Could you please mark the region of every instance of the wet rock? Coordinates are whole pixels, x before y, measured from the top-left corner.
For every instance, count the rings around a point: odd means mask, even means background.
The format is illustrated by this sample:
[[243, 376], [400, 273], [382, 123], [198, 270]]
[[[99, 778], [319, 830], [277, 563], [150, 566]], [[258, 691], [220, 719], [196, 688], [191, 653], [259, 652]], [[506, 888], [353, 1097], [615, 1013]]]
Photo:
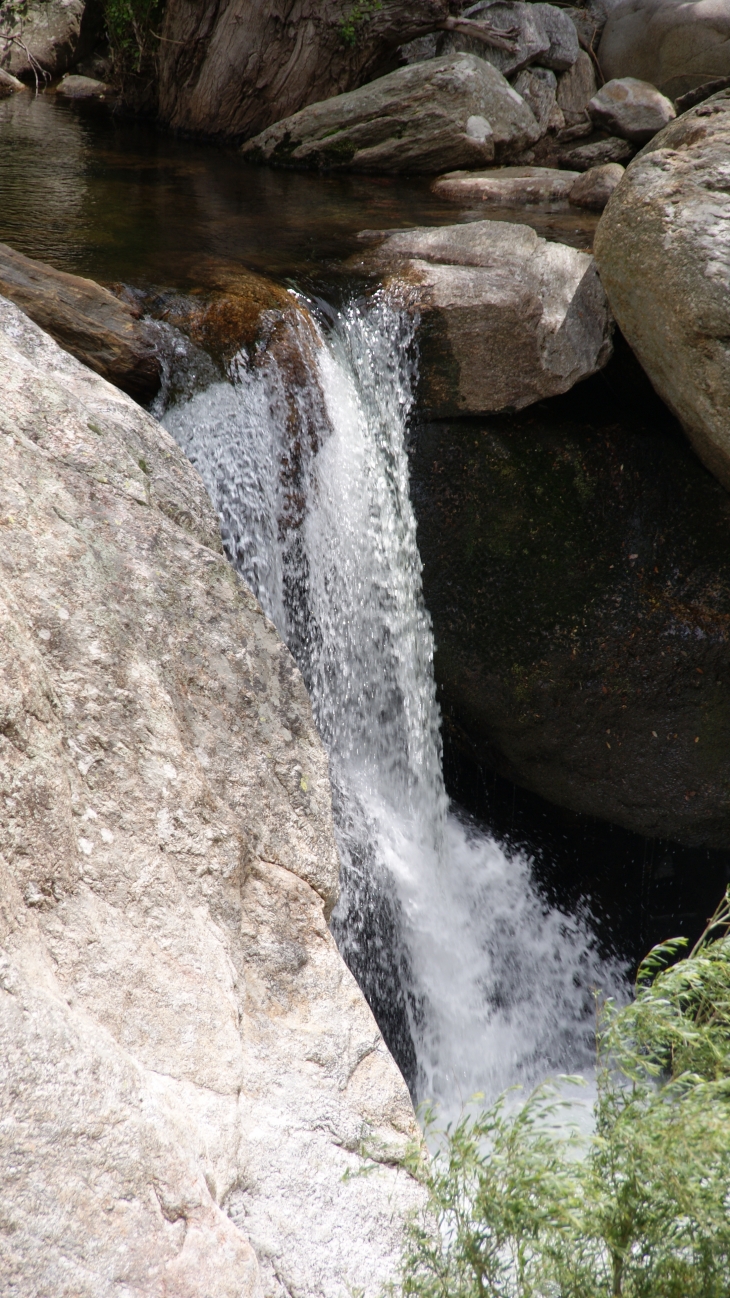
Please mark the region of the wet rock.
[[558, 72], [564, 72], [573, 66], [579, 56], [579, 44], [577, 30], [569, 15], [554, 5], [540, 2], [532, 5], [549, 40], [548, 50], [539, 56], [540, 65]]
[[469, 54], [456, 54], [401, 68], [361, 88], [309, 107], [269, 128], [242, 147], [243, 157], [252, 161], [321, 168], [381, 172], [437, 172], [450, 165], [477, 166], [525, 147], [540, 134], [538, 124], [525, 102], [487, 61]]
[[649, 82], [673, 99], [713, 79], [730, 75], [730, 10], [724, 0], [696, 0], [692, 3], [679, 3], [675, 0], [625, 0], [609, 14], [598, 49], [598, 57], [605, 79], [630, 77]]
[[441, 414], [522, 408], [549, 395], [562, 392], [606, 363], [611, 351], [611, 316], [591, 257], [570, 247], [542, 239], [528, 226], [486, 221], [462, 225], [393, 233], [358, 263], [361, 269], [402, 282], [408, 302], [420, 312], [419, 345], [422, 407]]
[[497, 168], [481, 172], [455, 172], [446, 174], [433, 183], [432, 190], [437, 196], [451, 201], [462, 202], [479, 201], [500, 206], [567, 200], [580, 173], [547, 168], [526, 166]]
[[612, 163], [603, 166], [595, 167], [584, 173], [573, 185], [570, 191], [569, 200], [573, 205], [602, 212], [623, 176], [625, 169], [618, 164]]
[[102, 25], [100, 7], [86, 0], [36, 0], [29, 5], [25, 15], [19, 15], [13, 29], [14, 41], [0, 36], [0, 67], [26, 82], [34, 82], [37, 74], [42, 82], [61, 75], [91, 48]]
[[567, 147], [561, 146], [558, 150], [558, 158], [561, 166], [579, 171], [585, 171], [612, 163], [627, 163], [636, 152], [636, 146], [624, 138], [613, 136], [601, 136], [579, 144], [569, 143]]
[[116, 98], [114, 89], [109, 85], [101, 81], [83, 75], [67, 74], [62, 79], [56, 89], [56, 93], [63, 98], [78, 101], [108, 102]]
[[606, 82], [588, 104], [588, 112], [595, 125], [615, 135], [639, 144], [645, 143], [677, 116], [674, 105], [651, 84], [629, 77]]
[[561, 129], [565, 124], [565, 118], [556, 101], [557, 80], [555, 73], [546, 68], [533, 67], [520, 72], [513, 82], [514, 88], [527, 103], [534, 115], [542, 132]]
[[730, 96], [725, 91], [672, 122], [632, 163], [602, 217], [596, 234], [596, 253], [604, 283], [620, 325], [658, 393], [677, 414], [704, 463], [730, 490], [730, 364], [727, 341], [730, 336], [729, 245], [728, 149], [730, 145]]
[[133, 308], [93, 281], [58, 271], [43, 263], [23, 256], [7, 246], [0, 244], [0, 293], [14, 302], [73, 355], [139, 401], [149, 401], [160, 386], [160, 362], [155, 349], [153, 336], [147, 326], [137, 319]]
[[0, 68], [0, 98], [6, 98], [15, 93], [25, 88], [23, 83], [18, 79], [9, 73]]
[[429, 423], [417, 433], [410, 466], [426, 602], [433, 620], [436, 646], [435, 669], [447, 730], [472, 761], [564, 808], [604, 819], [640, 833], [699, 846], [730, 847], [730, 561], [728, 547], [730, 499], [692, 454], [680, 430], [652, 392], [625, 346], [606, 371], [566, 395], [516, 415]]
[[556, 95], [557, 103], [563, 113], [566, 125], [571, 126], [585, 119], [587, 104], [597, 91], [597, 85], [594, 65], [591, 57], [582, 49], [571, 69], [562, 74], [558, 80]]
[[[203, 1298], [256, 1298], [288, 1291], [306, 1298], [337, 1298], [350, 1290], [375, 1298], [393, 1277], [402, 1242], [402, 1221], [419, 1194], [395, 1162], [417, 1129], [407, 1091], [360, 993], [338, 953], [325, 921], [339, 887], [327, 763], [300, 674], [269, 621], [222, 554], [217, 519], [197, 474], [167, 433], [131, 400], [67, 355], [12, 305], [0, 300], [0, 520], [0, 718], [0, 860], [0, 1033], [2, 1112], [14, 1114], [0, 1153], [0, 1210], [13, 1240], [3, 1260], [3, 1285], [21, 1294], [107, 1294], [112, 1275], [130, 1292]], [[373, 1138], [375, 1170], [361, 1152], [367, 1134]]]

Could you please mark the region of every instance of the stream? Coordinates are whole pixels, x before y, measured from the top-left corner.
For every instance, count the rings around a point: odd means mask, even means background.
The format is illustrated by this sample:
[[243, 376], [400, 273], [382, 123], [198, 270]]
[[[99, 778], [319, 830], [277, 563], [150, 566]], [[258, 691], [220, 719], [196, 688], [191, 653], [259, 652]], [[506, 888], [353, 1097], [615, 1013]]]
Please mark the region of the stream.
[[[176, 370], [154, 409], [202, 475], [219, 513], [226, 550], [293, 652], [310, 691], [316, 722], [329, 752], [343, 890], [331, 924], [339, 947], [362, 987], [416, 1100], [435, 1101], [452, 1114], [477, 1091], [491, 1098], [512, 1084], [531, 1086], [550, 1073], [589, 1070], [593, 1053], [594, 987], [619, 997], [624, 991], [624, 964], [602, 944], [585, 898], [568, 908], [548, 902], [535, 880], [531, 859], [451, 803], [444, 783], [431, 620], [423, 599], [416, 521], [409, 491], [408, 448], [418, 362], [412, 318], [382, 291], [363, 299], [339, 269], [362, 229], [473, 220], [484, 212], [458, 212], [430, 196], [427, 181], [309, 176], [244, 168], [232, 150], [215, 150], [159, 136], [147, 127], [85, 116], [42, 97], [18, 96], [0, 106], [0, 240], [56, 266], [145, 292], [201, 293], [245, 268], [264, 273], [291, 289], [300, 308], [287, 326], [304, 380], [293, 386], [273, 355], [254, 365], [242, 350], [226, 373], [202, 370], [181, 345], [170, 363]], [[540, 234], [589, 245], [592, 219], [547, 211], [532, 215]], [[287, 477], [281, 466], [291, 460], [292, 418], [297, 426], [297, 464]]]

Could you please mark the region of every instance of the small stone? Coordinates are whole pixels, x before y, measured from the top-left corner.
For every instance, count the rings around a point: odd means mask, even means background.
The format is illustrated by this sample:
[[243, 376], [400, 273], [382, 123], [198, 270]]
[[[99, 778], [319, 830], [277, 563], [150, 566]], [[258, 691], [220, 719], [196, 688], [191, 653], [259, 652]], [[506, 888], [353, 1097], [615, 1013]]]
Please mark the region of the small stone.
[[73, 100], [89, 100], [104, 101], [114, 97], [114, 89], [105, 83], [85, 76], [70, 74], [63, 77], [56, 90], [59, 96]]
[[588, 104], [588, 112], [596, 125], [616, 135], [639, 144], [645, 143], [677, 116], [674, 105], [651, 84], [630, 77], [608, 81], [593, 97]]
[[569, 201], [574, 205], [591, 210], [602, 211], [622, 177], [625, 169], [620, 164], [610, 163], [592, 168], [579, 177], [573, 185], [569, 195]]

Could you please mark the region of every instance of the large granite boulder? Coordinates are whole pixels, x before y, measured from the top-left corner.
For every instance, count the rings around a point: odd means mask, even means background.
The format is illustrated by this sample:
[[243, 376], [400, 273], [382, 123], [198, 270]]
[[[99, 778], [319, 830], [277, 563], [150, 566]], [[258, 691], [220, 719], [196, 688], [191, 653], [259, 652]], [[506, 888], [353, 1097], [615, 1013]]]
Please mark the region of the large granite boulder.
[[420, 402], [429, 411], [442, 414], [518, 409], [567, 389], [604, 365], [611, 354], [611, 315], [591, 256], [568, 246], [542, 239], [529, 226], [482, 221], [454, 226], [392, 233], [360, 260], [361, 269], [401, 282], [407, 301], [419, 312]]
[[450, 744], [485, 772], [494, 772], [562, 807], [645, 834], [701, 847], [730, 848], [730, 498], [696, 459], [674, 420], [658, 400], [622, 341], [606, 371], [565, 395], [515, 415], [430, 422], [416, 432], [410, 466], [426, 603], [433, 620], [436, 646], [435, 671]]
[[677, 414], [704, 463], [730, 490], [730, 358], [727, 351], [730, 334], [730, 197], [728, 193], [728, 150], [730, 146], [730, 94], [723, 92], [681, 116], [656, 137], [630, 165], [601, 218], [594, 245], [602, 280], [618, 323], [660, 396]]
[[598, 58], [605, 79], [632, 77], [651, 83], [673, 99], [713, 79], [730, 75], [730, 8], [725, 0], [624, 0], [609, 14], [598, 48]]
[[403, 67], [357, 90], [312, 105], [271, 127], [242, 146], [243, 157], [251, 161], [322, 168], [382, 172], [438, 172], [449, 166], [477, 166], [519, 150], [538, 138], [541, 131], [528, 105], [491, 64], [472, 55], [457, 54]]
[[607, 81], [588, 103], [587, 110], [595, 125], [618, 137], [640, 144], [647, 142], [677, 116], [674, 105], [651, 84], [629, 77]]
[[163, 1298], [338, 1298], [351, 1291], [376, 1297], [394, 1276], [404, 1216], [419, 1193], [395, 1162], [417, 1129], [408, 1093], [357, 986], [339, 956], [326, 922], [339, 887], [327, 763], [299, 672], [268, 619], [223, 556], [216, 517], [196, 472], [163, 429], [133, 402], [65, 353], [13, 305], [0, 299], [0, 572], [0, 1040], [3, 1141], [0, 1147], [0, 1289], [4, 1294], [147, 1295]]
[[34, 82], [37, 76], [41, 82], [62, 75], [90, 50], [103, 25], [101, 5], [92, 0], [32, 0], [25, 12], [18, 6], [18, 19], [0, 28], [0, 67], [24, 81]]
[[0, 244], [0, 293], [13, 301], [60, 344], [80, 360], [140, 401], [149, 401], [160, 387], [161, 365], [153, 335], [130, 304], [121, 301], [110, 292], [89, 279], [58, 271], [42, 262], [23, 256], [6, 245]]

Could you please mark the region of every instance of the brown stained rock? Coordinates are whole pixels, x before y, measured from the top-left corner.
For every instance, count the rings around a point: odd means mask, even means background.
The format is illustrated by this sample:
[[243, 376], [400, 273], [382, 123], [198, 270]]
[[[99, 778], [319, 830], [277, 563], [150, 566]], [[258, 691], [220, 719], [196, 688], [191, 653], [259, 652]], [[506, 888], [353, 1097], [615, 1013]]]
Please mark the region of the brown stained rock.
[[518, 204], [529, 204], [567, 200], [579, 175], [576, 171], [565, 171], [544, 167], [499, 167], [481, 172], [452, 172], [438, 178], [431, 186], [433, 193], [439, 197], [456, 202], [471, 202], [478, 201], [499, 206]]
[[[221, 552], [217, 520], [197, 474], [167, 433], [131, 400], [62, 351], [12, 304], [0, 299], [0, 797], [0, 1112], [14, 1115], [0, 1151], [0, 1210], [13, 1244], [0, 1258], [0, 1290], [28, 1294], [106, 1294], [110, 1283], [159, 1298], [259, 1298], [282, 1289], [309, 1298], [338, 1298], [345, 1288], [376, 1298], [395, 1273], [404, 1215], [418, 1202], [418, 1189], [393, 1164], [417, 1129], [407, 1090], [325, 924], [339, 885], [327, 759], [313, 725], [308, 697], [291, 655]], [[370, 1176], [359, 1176], [365, 1132], [384, 1161]]]
[[611, 163], [593, 168], [583, 174], [573, 185], [570, 191], [569, 200], [573, 205], [595, 211], [603, 210], [624, 174], [625, 169], [618, 164]]
[[426, 410], [439, 415], [463, 414], [522, 407], [566, 390], [604, 365], [611, 354], [612, 319], [591, 255], [539, 237], [530, 227], [503, 222], [482, 221], [453, 226], [392, 233], [356, 263], [365, 272], [403, 282], [408, 303], [419, 312], [420, 402]]
[[91, 280], [59, 271], [41, 262], [27, 257], [0, 243], [0, 293], [14, 302], [61, 345], [89, 367], [141, 402], [146, 402], [154, 396], [160, 386], [160, 364], [149, 329], [137, 319], [134, 309]]
[[631, 77], [626, 77], [606, 82], [590, 101], [587, 110], [596, 127], [638, 144], [646, 143], [676, 116], [674, 105], [651, 84]]
[[730, 300], [728, 270], [730, 263], [730, 201], [727, 183], [727, 161], [730, 142], [730, 97], [726, 90], [683, 115], [652, 140], [630, 166], [602, 216], [594, 244], [602, 279], [620, 327], [660, 396], [678, 416], [701, 459], [730, 490]]

